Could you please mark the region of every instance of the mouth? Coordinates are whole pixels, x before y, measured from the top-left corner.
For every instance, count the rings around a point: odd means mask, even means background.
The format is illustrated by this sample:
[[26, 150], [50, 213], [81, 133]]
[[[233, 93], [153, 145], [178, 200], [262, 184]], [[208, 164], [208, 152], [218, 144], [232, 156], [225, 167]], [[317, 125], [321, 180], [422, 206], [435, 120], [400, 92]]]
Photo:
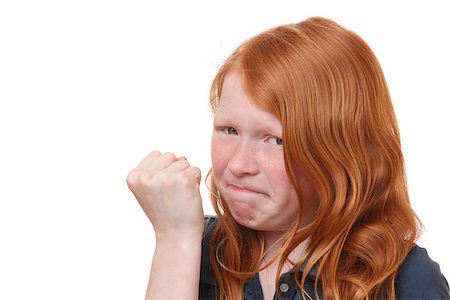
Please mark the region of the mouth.
[[257, 194], [261, 194], [263, 193], [250, 187], [247, 187], [234, 184], [228, 184], [227, 186], [230, 190], [242, 193], [247, 193], [251, 194], [252, 193]]

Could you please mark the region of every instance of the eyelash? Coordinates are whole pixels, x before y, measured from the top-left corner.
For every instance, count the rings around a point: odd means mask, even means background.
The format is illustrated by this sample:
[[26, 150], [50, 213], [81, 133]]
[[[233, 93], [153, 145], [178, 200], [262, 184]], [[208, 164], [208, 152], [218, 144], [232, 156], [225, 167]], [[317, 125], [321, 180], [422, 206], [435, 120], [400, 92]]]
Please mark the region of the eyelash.
[[[238, 133], [236, 129], [232, 127], [226, 127], [222, 129], [224, 130], [223, 131], [228, 134], [231, 134], [238, 135]], [[229, 131], [234, 131], [232, 132]]]
[[275, 137], [271, 137], [267, 140], [275, 139], [275, 143], [268, 142], [270, 143], [277, 146], [282, 146], [283, 144], [283, 142], [281, 138]]
[[[276, 146], [282, 146], [283, 144], [283, 143], [282, 139], [274, 136], [272, 136], [268, 138], [268, 142], [273, 145]], [[221, 129], [224, 133], [232, 135], [238, 135], [238, 134], [237, 130], [233, 127], [223, 127], [225, 128]], [[269, 141], [273, 139], [275, 139], [275, 142], [273, 143]]]

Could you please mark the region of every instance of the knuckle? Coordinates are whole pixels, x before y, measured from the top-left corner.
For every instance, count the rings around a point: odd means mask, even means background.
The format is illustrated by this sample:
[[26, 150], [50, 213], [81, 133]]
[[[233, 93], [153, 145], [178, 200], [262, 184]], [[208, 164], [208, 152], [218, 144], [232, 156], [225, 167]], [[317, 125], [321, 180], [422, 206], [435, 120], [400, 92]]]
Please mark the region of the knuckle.
[[127, 185], [130, 187], [135, 187], [138, 181], [138, 173], [134, 168], [133, 170], [129, 172], [126, 178]]
[[188, 169], [190, 174], [191, 174], [191, 176], [197, 179], [200, 177], [201, 177], [201, 172], [199, 168], [197, 167], [191, 167]]
[[185, 160], [182, 160], [177, 162], [179, 164], [184, 168], [189, 168], [190, 166], [189, 162]]
[[174, 153], [170, 152], [167, 152], [161, 155], [168, 159], [172, 161], [175, 161], [176, 159], [176, 157]]
[[191, 174], [187, 172], [182, 172], [184, 173], [180, 173], [178, 183], [184, 188], [195, 188], [196, 186], [196, 177]]
[[150, 172], [146, 170], [139, 170], [133, 169], [127, 176], [126, 182], [130, 188], [130, 189], [134, 189], [134, 190], [143, 188], [147, 189], [151, 187], [153, 184], [153, 179], [154, 175]]
[[191, 167], [191, 169], [195, 174], [199, 174], [200, 173], [200, 169], [197, 167]]
[[161, 155], [161, 152], [157, 150], [155, 150], [151, 152], [150, 155]]

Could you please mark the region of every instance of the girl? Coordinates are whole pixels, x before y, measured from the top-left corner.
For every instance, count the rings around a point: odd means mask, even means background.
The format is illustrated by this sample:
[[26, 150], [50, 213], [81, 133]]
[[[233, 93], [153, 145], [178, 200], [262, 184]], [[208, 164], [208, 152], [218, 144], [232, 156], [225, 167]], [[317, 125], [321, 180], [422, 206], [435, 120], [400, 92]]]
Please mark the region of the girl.
[[209, 176], [210, 194], [217, 216], [204, 218], [199, 190], [200, 171], [186, 160], [171, 153], [152, 152], [128, 176], [127, 183], [152, 223], [156, 234], [156, 244], [147, 293], [147, 299], [362, 299], [385, 298], [424, 299], [449, 298], [448, 285], [439, 268], [415, 242], [420, 232], [420, 223], [409, 202], [398, 127], [386, 83], [378, 61], [368, 46], [359, 36], [330, 20], [316, 17], [302, 22], [273, 28], [246, 41], [227, 59], [213, 81], [210, 100], [214, 118], [211, 148], [212, 168]]

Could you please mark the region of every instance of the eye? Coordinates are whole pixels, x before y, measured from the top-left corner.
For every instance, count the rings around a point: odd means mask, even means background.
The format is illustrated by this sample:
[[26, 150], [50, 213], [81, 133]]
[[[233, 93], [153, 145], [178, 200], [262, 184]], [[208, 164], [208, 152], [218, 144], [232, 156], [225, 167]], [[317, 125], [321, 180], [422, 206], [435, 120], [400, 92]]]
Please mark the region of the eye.
[[269, 143], [276, 146], [282, 146], [283, 144], [282, 139], [277, 137], [270, 137], [268, 140]]
[[232, 127], [228, 127], [224, 128], [225, 133], [235, 135], [239, 134], [238, 133], [236, 129]]

